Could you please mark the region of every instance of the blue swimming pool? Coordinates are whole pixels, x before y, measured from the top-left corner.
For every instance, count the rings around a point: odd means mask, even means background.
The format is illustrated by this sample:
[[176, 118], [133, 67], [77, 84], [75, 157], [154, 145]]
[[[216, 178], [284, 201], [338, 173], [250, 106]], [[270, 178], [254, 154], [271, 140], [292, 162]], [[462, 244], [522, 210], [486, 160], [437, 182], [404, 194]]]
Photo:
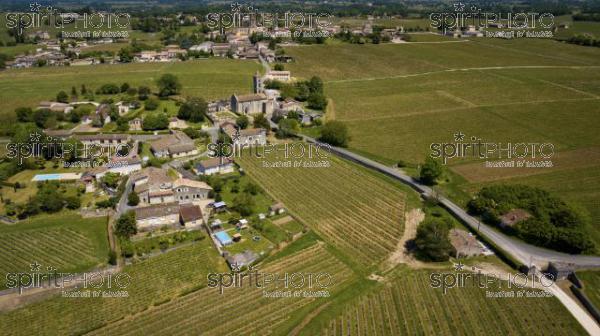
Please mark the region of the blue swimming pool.
[[58, 180], [61, 178], [61, 174], [40, 174], [34, 176], [33, 181], [41, 181], [54, 180]]
[[218, 239], [219, 243], [223, 246], [231, 244], [233, 242], [230, 236], [225, 231], [221, 231], [214, 234], [214, 236]]

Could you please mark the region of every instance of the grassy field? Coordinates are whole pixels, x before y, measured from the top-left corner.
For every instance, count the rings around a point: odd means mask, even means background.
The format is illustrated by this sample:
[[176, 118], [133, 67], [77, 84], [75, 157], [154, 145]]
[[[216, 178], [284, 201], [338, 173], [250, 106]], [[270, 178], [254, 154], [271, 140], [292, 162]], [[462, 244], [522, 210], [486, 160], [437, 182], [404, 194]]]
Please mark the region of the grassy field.
[[[230, 334], [247, 335], [258, 334], [263, 335], [272, 334], [274, 330], [293, 317], [298, 316], [294, 313], [312, 303], [327, 301], [327, 298], [293, 297], [272, 298], [263, 295], [263, 291], [270, 292], [278, 290], [287, 291], [281, 287], [276, 288], [274, 284], [262, 289], [251, 286], [246, 281], [244, 286], [236, 288], [225, 288], [221, 295], [218, 288], [205, 288], [157, 307], [153, 307], [129, 319], [110, 324], [90, 334], [97, 335], [125, 334], [130, 333], [152, 335], [171, 335], [188, 334], [219, 335]], [[283, 275], [287, 273], [317, 274], [319, 272], [328, 272], [334, 280], [327, 290], [335, 291], [342, 287], [352, 275], [350, 269], [332, 255], [320, 244], [314, 244], [309, 247], [268, 264], [259, 266], [259, 272]], [[305, 284], [291, 291], [309, 290]]]
[[442, 335], [487, 335], [491, 333], [501, 335], [524, 335], [539, 334], [541, 330], [551, 330], [554, 335], [566, 335], [585, 334], [580, 326], [554, 298], [510, 298], [496, 299], [486, 298], [485, 290], [475, 287], [454, 288], [444, 295], [442, 290], [429, 287], [429, 272], [422, 271], [403, 274], [398, 278], [370, 293], [355, 299], [352, 303], [347, 305], [345, 311], [329, 321], [321, 324], [320, 332], [318, 322], [302, 330], [304, 335], [318, 334], [323, 335]]
[[66, 212], [55, 215], [41, 215], [29, 220], [12, 225], [0, 224], [0, 273], [2, 277], [0, 288], [5, 288], [6, 284], [4, 275], [8, 273], [28, 272], [32, 263], [37, 262], [42, 268], [53, 267], [59, 272], [72, 273], [84, 271], [99, 265], [106, 264], [108, 257], [108, 246], [105, 217], [84, 219], [74, 212]]
[[[403, 231], [403, 220], [406, 198], [406, 194], [393, 185], [388, 184], [359, 168], [334, 156], [327, 159], [331, 162], [331, 167], [313, 168], [264, 168], [262, 160], [246, 155], [238, 161], [246, 171], [252, 177], [277, 199], [283, 202], [293, 215], [316, 231], [326, 240], [364, 266], [369, 266], [386, 257], [388, 253], [396, 249], [396, 244]], [[266, 161], [277, 162], [272, 155]]]
[[127, 289], [129, 297], [102, 298], [71, 298], [59, 296], [43, 301], [0, 315], [0, 324], [5, 335], [31, 335], [82, 334], [115, 322], [131, 314], [139, 313], [153, 306], [157, 306], [186, 293], [207, 286], [207, 272], [223, 272], [228, 269], [223, 260], [214, 249], [208, 238], [197, 243], [125, 267], [122, 271], [130, 276], [131, 282]]
[[249, 93], [252, 89], [252, 74], [261, 68], [258, 62], [220, 59], [210, 59], [185, 62], [170, 63], [102, 65], [95, 66], [39, 68], [12, 70], [3, 71], [0, 75], [0, 121], [11, 121], [15, 119], [13, 109], [23, 106], [35, 107], [41, 100], [52, 100], [61, 89], [69, 93], [73, 85], [79, 89], [83, 83], [89, 89], [94, 90], [106, 83], [114, 83], [118, 85], [126, 82], [133, 86], [147, 85], [155, 89], [155, 82], [163, 73], [172, 73], [178, 77], [183, 86], [183, 95], [192, 95], [201, 97], [205, 99], [226, 98], [233, 93]]
[[472, 158], [451, 160], [449, 164], [453, 172], [451, 181], [441, 186], [442, 191], [451, 196], [458, 195], [463, 200], [483, 185], [499, 181], [532, 184], [555, 192], [582, 209], [592, 220], [596, 240], [600, 242], [599, 181], [594, 172], [600, 166], [597, 153], [600, 143], [596, 125], [600, 124], [600, 49], [577, 46], [552, 40], [534, 39], [505, 40], [481, 38], [459, 43], [408, 43], [396, 45], [351, 45], [298, 47], [285, 50], [297, 60], [286, 67], [299, 77], [309, 77], [316, 74], [325, 79], [325, 90], [334, 107], [328, 117], [344, 122], [350, 130], [350, 149], [387, 164], [403, 161], [413, 165], [421, 163], [430, 152], [431, 143], [453, 143], [455, 133], [463, 132], [468, 140], [472, 136], [493, 143], [553, 143], [555, 150], [554, 167], [541, 169], [505, 169], [501, 171], [483, 167], [480, 160]]
[[595, 307], [600, 307], [600, 272], [594, 271], [578, 271], [577, 276], [583, 283], [583, 290], [587, 297], [591, 300]]

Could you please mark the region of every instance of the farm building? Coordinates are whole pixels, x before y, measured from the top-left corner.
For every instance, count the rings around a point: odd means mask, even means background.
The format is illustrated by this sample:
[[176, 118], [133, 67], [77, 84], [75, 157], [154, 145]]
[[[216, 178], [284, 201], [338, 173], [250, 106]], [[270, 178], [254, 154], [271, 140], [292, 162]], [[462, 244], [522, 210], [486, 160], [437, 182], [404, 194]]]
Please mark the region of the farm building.
[[199, 206], [191, 204], [182, 204], [179, 211], [181, 223], [187, 228], [191, 228], [199, 226], [203, 223], [203, 218], [201, 210]]
[[218, 158], [214, 158], [203, 160], [196, 164], [194, 169], [197, 175], [212, 175], [217, 173], [224, 174], [230, 173], [234, 171], [234, 167], [233, 162], [231, 159], [220, 157], [216, 157]]
[[180, 208], [177, 203], [166, 203], [168, 204], [152, 205], [147, 207], [135, 208], [137, 226], [140, 231], [151, 230], [167, 225], [173, 225], [179, 223], [179, 214]]
[[192, 180], [184, 178], [179, 178], [173, 182], [173, 188], [175, 195], [176, 200], [180, 203], [188, 203], [192, 202], [196, 200], [207, 199], [209, 193], [212, 189], [209, 185], [204, 182]]
[[219, 202], [212, 203], [211, 207], [217, 212], [227, 211], [227, 206], [225, 202], [221, 201]]
[[228, 255], [226, 258], [227, 263], [229, 264], [231, 268], [238, 268], [250, 265], [257, 260], [259, 256], [254, 252], [250, 250], [246, 250], [242, 253], [240, 253], [233, 255]]
[[269, 211], [271, 216], [278, 214], [284, 213], [285, 211], [284, 205], [282, 203], [278, 202], [279, 203], [274, 204], [269, 207]]

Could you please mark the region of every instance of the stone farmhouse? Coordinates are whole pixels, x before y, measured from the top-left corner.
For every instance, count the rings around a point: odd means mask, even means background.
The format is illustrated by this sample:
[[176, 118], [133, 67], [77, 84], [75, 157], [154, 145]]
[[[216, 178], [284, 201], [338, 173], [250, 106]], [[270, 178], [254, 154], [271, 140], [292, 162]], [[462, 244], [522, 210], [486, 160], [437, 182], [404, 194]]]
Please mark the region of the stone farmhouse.
[[227, 158], [219, 157], [203, 160], [197, 163], [194, 170], [197, 175], [203, 175], [224, 174], [230, 173], [234, 171], [234, 165], [232, 160]]
[[162, 136], [158, 139], [150, 142], [152, 153], [158, 158], [170, 157], [175, 158], [193, 155], [197, 155], [198, 151], [193, 140], [184, 133], [180, 131], [173, 131], [173, 133], [168, 135]]

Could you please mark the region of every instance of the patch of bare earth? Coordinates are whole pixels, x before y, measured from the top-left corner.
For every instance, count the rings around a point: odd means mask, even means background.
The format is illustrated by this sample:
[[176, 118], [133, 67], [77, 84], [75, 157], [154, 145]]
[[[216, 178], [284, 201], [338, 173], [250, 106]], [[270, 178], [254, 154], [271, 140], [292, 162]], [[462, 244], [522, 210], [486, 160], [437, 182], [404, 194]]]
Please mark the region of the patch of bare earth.
[[273, 221], [273, 225], [274, 224], [278, 226], [285, 224], [294, 220], [293, 219], [291, 216], [286, 216], [284, 217], [283, 217]]
[[438, 265], [433, 265], [422, 262], [415, 259], [411, 252], [407, 250], [406, 245], [408, 241], [415, 239], [418, 225], [424, 220], [425, 216], [424, 212], [419, 208], [417, 208], [405, 213], [405, 220], [404, 233], [402, 237], [398, 242], [396, 250], [390, 254], [385, 266], [384, 269], [389, 270], [399, 264], [405, 264], [414, 268], [438, 268]]

